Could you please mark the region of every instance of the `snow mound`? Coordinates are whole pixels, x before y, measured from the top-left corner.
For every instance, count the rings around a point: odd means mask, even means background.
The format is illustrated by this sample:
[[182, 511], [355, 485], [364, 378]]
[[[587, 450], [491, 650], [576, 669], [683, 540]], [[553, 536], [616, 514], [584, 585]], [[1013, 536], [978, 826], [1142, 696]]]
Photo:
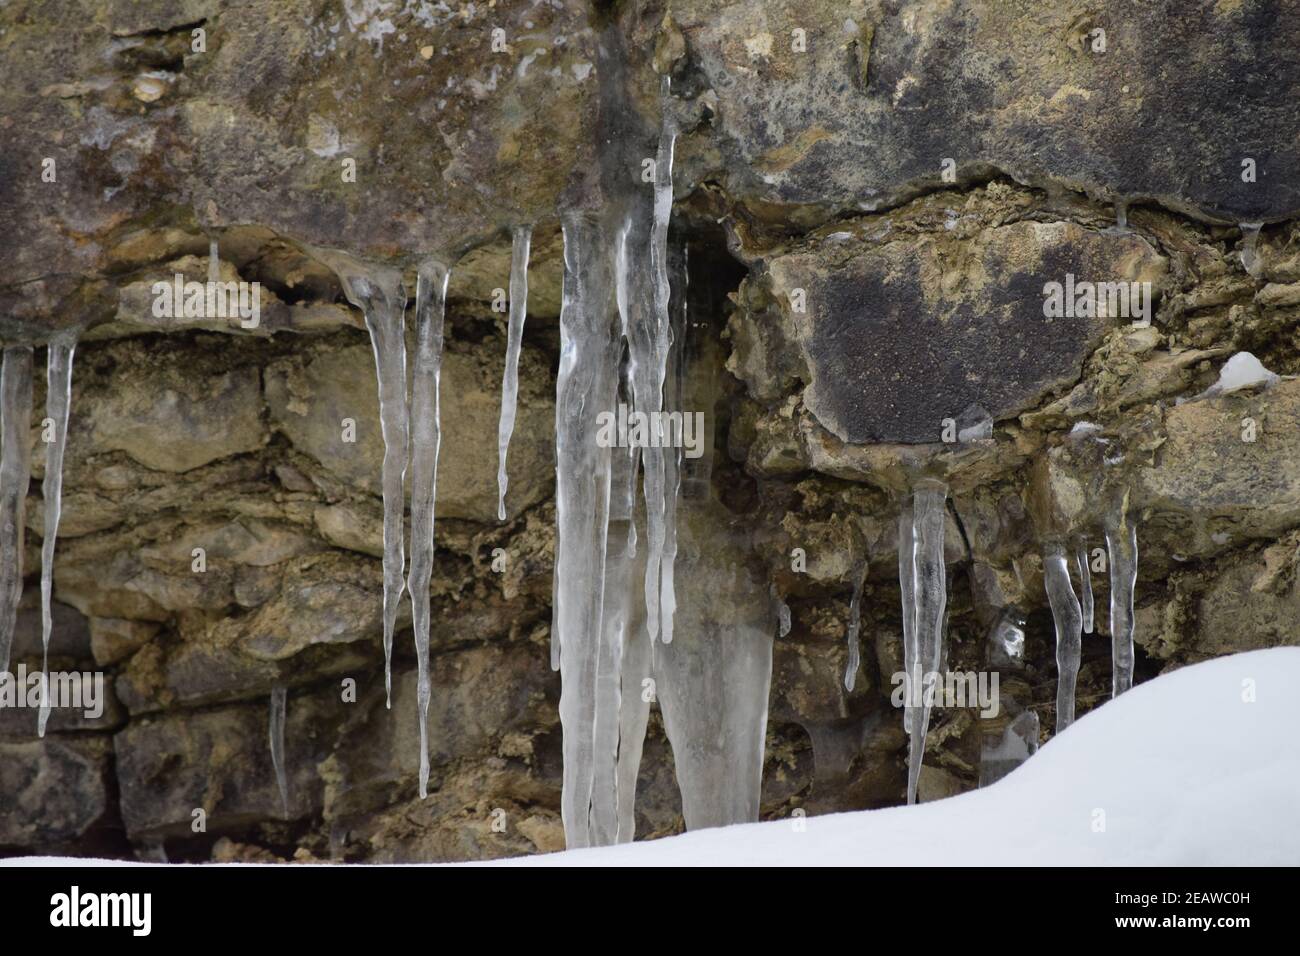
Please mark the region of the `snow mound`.
[[889, 865], [1104, 865], [1108, 866], [1295, 865], [1300, 862], [1300, 829], [1294, 822], [1300, 799], [1300, 648], [1279, 648], [1229, 656], [1180, 669], [1138, 686], [1084, 716], [1014, 772], [990, 787], [928, 804], [704, 830], [655, 841], [499, 861], [507, 865]]

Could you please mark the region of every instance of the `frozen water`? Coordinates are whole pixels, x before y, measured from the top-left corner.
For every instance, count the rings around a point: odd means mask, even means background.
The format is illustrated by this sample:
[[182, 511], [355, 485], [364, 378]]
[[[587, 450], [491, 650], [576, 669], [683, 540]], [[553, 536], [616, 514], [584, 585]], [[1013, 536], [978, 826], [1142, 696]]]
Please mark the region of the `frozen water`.
[[274, 685], [271, 692], [269, 711], [269, 745], [273, 768], [284, 818], [288, 818], [288, 786], [284, 755], [285, 743], [285, 729], [287, 698], [287, 691], [283, 686]]
[[1240, 258], [1243, 268], [1251, 276], [1257, 279], [1260, 275], [1261, 269], [1257, 249], [1257, 242], [1263, 223], [1240, 223], [1239, 227], [1242, 234], [1242, 247], [1240, 253]]
[[499, 496], [498, 519], [504, 521], [507, 516], [505, 501], [508, 479], [506, 470], [508, 449], [516, 418], [518, 382], [518, 366], [527, 311], [527, 274], [532, 230], [530, 226], [519, 226], [513, 230], [509, 299], [508, 338], [502, 389], [502, 399], [498, 437], [498, 478]]
[[404, 584], [404, 481], [408, 452], [408, 418], [404, 316], [406, 297], [400, 273], [395, 270], [367, 267], [341, 254], [329, 254], [324, 257], [338, 275], [348, 300], [363, 311], [375, 358], [378, 385], [382, 435], [385, 447], [382, 469], [382, 484], [384, 513], [383, 598], [383, 641], [385, 657], [385, 685], [387, 706], [391, 707], [391, 660], [393, 636]]
[[855, 685], [857, 672], [860, 666], [860, 652], [859, 639], [861, 598], [867, 575], [867, 568], [864, 563], [857, 577], [850, 603], [847, 633], [847, 654], [846, 667], [843, 680], [846, 690], [853, 692]]
[[[908, 673], [907, 691], [911, 708], [910, 721], [905, 711], [905, 724], [910, 735], [907, 803], [915, 803], [920, 770], [922, 765], [934, 685], [944, 660], [944, 633], [947, 605], [947, 580], [944, 552], [947, 488], [938, 482], [924, 480], [914, 485], [909, 534], [900, 534], [900, 546], [910, 552], [909, 568], [903, 569], [904, 556], [900, 551], [900, 571], [904, 602], [906, 668]], [[910, 646], [907, 637], [907, 619], [912, 620]]]
[[1082, 613], [1071, 583], [1065, 549], [1058, 543], [1049, 543], [1043, 553], [1044, 580], [1056, 630], [1056, 655], [1058, 671], [1056, 730], [1058, 734], [1074, 720], [1076, 682], [1080, 664], [1082, 621]]
[[42, 491], [44, 506], [44, 529], [42, 543], [42, 566], [41, 579], [43, 671], [42, 698], [38, 722], [38, 734], [43, 737], [51, 710], [48, 695], [48, 651], [52, 628], [52, 578], [56, 539], [61, 515], [62, 474], [70, 407], [72, 367], [77, 338], [77, 331], [60, 332], [52, 338], [47, 347], [47, 416], [53, 423], [53, 440], [46, 445], [46, 459]]
[[0, 670], [7, 672], [18, 606], [22, 596], [25, 517], [25, 504], [30, 475], [30, 428], [32, 395], [33, 351], [30, 346], [14, 346], [4, 350], [2, 366], [0, 370], [0, 555], [3, 559], [0, 563]]
[[1094, 629], [1094, 619], [1095, 603], [1091, 580], [1091, 571], [1088, 559], [1088, 551], [1086, 538], [1077, 535], [1074, 539], [1074, 546], [1076, 566], [1080, 581], [1080, 600], [1082, 620], [1082, 629], [1084, 633], [1092, 633]]
[[431, 690], [429, 670], [430, 622], [430, 582], [435, 549], [436, 479], [441, 432], [439, 391], [443, 341], [445, 302], [449, 273], [443, 265], [431, 260], [422, 264], [417, 272], [416, 319], [416, 350], [412, 368], [410, 419], [411, 554], [408, 589], [412, 600], [414, 637], [417, 656], [417, 699], [420, 742], [419, 795], [426, 798], [429, 772], [427, 729], [427, 716]]
[[1113, 698], [1131, 688], [1133, 679], [1134, 657], [1134, 594], [1137, 572], [1138, 553], [1135, 525], [1122, 504], [1107, 522], [1106, 537], [1109, 556], [1110, 588], [1110, 624], [1112, 639], [1113, 677]]
[[560, 714], [563, 730], [563, 785], [561, 811], [568, 847], [591, 845], [590, 814], [594, 781], [595, 739], [598, 735], [596, 697], [601, 638], [611, 467], [610, 449], [597, 445], [597, 414], [614, 406], [618, 347], [613, 335], [612, 288], [605, 234], [596, 222], [578, 214], [567, 214], [563, 221], [565, 272], [560, 324], [561, 346], [556, 402], [557, 522], [553, 641], [557, 639], [562, 680]]

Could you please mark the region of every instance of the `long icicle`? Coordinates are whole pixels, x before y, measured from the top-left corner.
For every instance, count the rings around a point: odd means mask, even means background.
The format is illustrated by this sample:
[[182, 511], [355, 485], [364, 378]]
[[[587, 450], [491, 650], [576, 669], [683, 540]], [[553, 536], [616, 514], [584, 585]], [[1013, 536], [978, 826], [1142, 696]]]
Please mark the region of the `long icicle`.
[[511, 268], [509, 284], [509, 311], [507, 348], [502, 388], [502, 399], [498, 435], [498, 480], [499, 496], [498, 519], [504, 521], [507, 516], [505, 501], [508, 482], [507, 469], [508, 448], [516, 420], [518, 381], [518, 366], [527, 311], [527, 274], [532, 230], [531, 226], [518, 226], [513, 231]]
[[561, 680], [560, 714], [563, 731], [563, 781], [561, 812], [568, 848], [591, 845], [590, 813], [594, 778], [594, 753], [597, 724], [596, 694], [610, 491], [610, 450], [597, 443], [598, 413], [613, 408], [616, 365], [612, 333], [609, 258], [603, 244], [604, 232], [598, 224], [576, 213], [564, 216], [565, 275], [560, 324], [561, 350], [557, 384], [556, 421], [557, 488], [556, 492], [557, 534], [554, 600], [554, 637], [559, 641]]
[[44, 527], [41, 585], [43, 664], [42, 696], [38, 722], [38, 735], [43, 738], [51, 711], [49, 696], [48, 650], [52, 631], [52, 582], [55, 548], [61, 513], [62, 475], [71, 397], [71, 384], [73, 360], [77, 339], [77, 330], [58, 333], [47, 346], [47, 416], [53, 429], [53, 438], [46, 446], [45, 471], [43, 481]]
[[288, 818], [288, 782], [284, 756], [287, 697], [286, 688], [277, 684], [272, 687], [269, 708], [269, 745], [273, 768], [282, 808], [284, 818]]
[[[663, 408], [663, 391], [671, 342], [669, 305], [671, 293], [668, 271], [667, 235], [673, 200], [673, 160], [677, 129], [667, 105], [668, 77], [663, 80], [665, 109], [654, 170], [654, 188], [648, 239], [651, 280], [650, 309], [638, 311], [638, 320], [628, 324], [636, 409], [650, 416], [649, 421], [656, 421]], [[664, 451], [659, 442], [651, 441], [650, 446], [643, 449], [642, 462], [647, 524], [647, 557], [645, 575], [646, 626], [651, 638], [659, 634], [666, 643], [672, 640], [671, 622], [661, 633], [662, 603], [665, 596], [672, 598], [671, 584], [666, 592], [660, 584], [665, 537], [665, 495], [667, 482]], [[633, 231], [636, 217], [632, 216], [620, 239], [621, 283], [630, 266], [629, 239], [640, 237], [640, 230]]]
[[383, 577], [384, 581], [383, 612], [386, 706], [391, 707], [391, 663], [393, 636], [404, 585], [404, 477], [407, 466], [409, 427], [406, 381], [406, 352], [404, 322], [406, 298], [400, 272], [387, 269], [369, 269], [340, 254], [328, 253], [324, 256], [338, 274], [349, 302], [362, 310], [371, 340], [377, 372], [381, 431], [385, 449], [382, 470], [384, 529]]
[[1043, 561], [1045, 586], [1053, 616], [1056, 634], [1056, 655], [1058, 672], [1056, 730], [1058, 734], [1073, 722], [1075, 709], [1075, 689], [1080, 663], [1082, 624], [1082, 612], [1071, 583], [1065, 550], [1059, 542], [1051, 542], [1044, 548]]
[[417, 270], [416, 317], [416, 352], [413, 360], [410, 426], [411, 552], [408, 587], [412, 602], [414, 638], [417, 657], [417, 700], [420, 743], [419, 792], [421, 799], [426, 798], [429, 773], [427, 717], [431, 691], [429, 669], [430, 625], [430, 582], [435, 548], [434, 541], [437, 466], [440, 444], [440, 369], [443, 351], [445, 303], [449, 271], [437, 261], [427, 260]]
[[1110, 582], [1110, 625], [1112, 638], [1113, 680], [1112, 696], [1116, 697], [1132, 687], [1134, 660], [1134, 594], [1136, 582], [1138, 557], [1136, 526], [1127, 513], [1127, 495], [1123, 501], [1107, 522], [1105, 532], [1108, 550]]
[[25, 517], [25, 504], [30, 475], [30, 441], [33, 353], [31, 346], [15, 346], [5, 349], [0, 369], [0, 522], [0, 625], [0, 672], [8, 671], [10, 654], [18, 606], [22, 596]]
[[1076, 567], [1080, 580], [1080, 601], [1082, 616], [1082, 629], [1084, 633], [1092, 633], [1094, 629], [1094, 623], [1095, 601], [1092, 586], [1086, 538], [1077, 535], [1074, 541]]
[[908, 691], [912, 698], [913, 711], [911, 716], [907, 800], [909, 804], [915, 804], [935, 686], [944, 657], [943, 636], [946, 617], [947, 588], [944, 546], [946, 487], [934, 482], [924, 482], [914, 487], [911, 541], [912, 609], [904, 607], [904, 613], [914, 614], [913, 652], [908, 662]]

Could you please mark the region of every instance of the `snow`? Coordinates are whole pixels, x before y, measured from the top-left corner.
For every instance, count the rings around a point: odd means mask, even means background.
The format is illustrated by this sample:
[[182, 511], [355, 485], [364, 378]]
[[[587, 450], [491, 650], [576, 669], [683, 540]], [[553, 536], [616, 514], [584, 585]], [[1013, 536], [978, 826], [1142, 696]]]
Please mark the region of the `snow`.
[[[1300, 747], [1294, 733], [1300, 722], [1300, 648], [1275, 648], [1219, 658], [1164, 674], [1087, 713], [1007, 777], [984, 789], [917, 806], [819, 816], [785, 820], [702, 830], [659, 840], [471, 864], [518, 866], [788, 866], [1015, 865], [1172, 866], [1295, 865], [1300, 859], [1300, 827], [1295, 827], [1295, 808], [1300, 796]], [[0, 858], [0, 866], [155, 865], [54, 857]], [[1098, 811], [1104, 811], [1105, 830], [1095, 829]]]
[[[917, 806], [809, 817], [789, 820], [702, 830], [656, 841], [498, 861], [498, 865], [584, 866], [781, 865], [1279, 865], [1300, 863], [1300, 827], [1295, 827], [1295, 808], [1300, 796], [1300, 747], [1294, 733], [1300, 722], [1300, 648], [1277, 648], [1220, 658], [1175, 671], [1143, 684], [1083, 716], [1007, 777], [985, 789]], [[1104, 832], [1095, 831], [1100, 811], [1104, 814]], [[1242, 700], [1251, 686], [1256, 700]]]

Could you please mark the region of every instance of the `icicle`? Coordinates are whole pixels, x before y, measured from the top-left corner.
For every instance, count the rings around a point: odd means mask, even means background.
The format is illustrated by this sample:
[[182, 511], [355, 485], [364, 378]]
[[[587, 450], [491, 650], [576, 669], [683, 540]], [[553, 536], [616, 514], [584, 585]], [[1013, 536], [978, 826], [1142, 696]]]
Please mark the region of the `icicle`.
[[499, 506], [498, 519], [504, 521], [507, 515], [505, 501], [508, 479], [506, 470], [508, 449], [516, 418], [518, 379], [518, 366], [527, 311], [527, 273], [532, 229], [529, 225], [514, 228], [513, 234], [509, 297], [508, 339], [502, 390], [502, 401], [498, 437], [499, 460], [498, 465]]
[[1076, 568], [1080, 579], [1080, 601], [1082, 617], [1082, 629], [1084, 633], [1092, 633], [1094, 628], [1094, 599], [1086, 538], [1076, 535], [1074, 542]]
[[635, 834], [635, 795], [645, 736], [652, 702], [655, 698], [655, 684], [652, 674], [653, 645], [644, 627], [644, 603], [630, 598], [640, 590], [632, 586], [638, 582], [639, 563], [633, 560], [627, 582], [627, 618], [620, 684], [619, 740], [616, 770], [618, 818], [616, 843], [632, 842]]
[[598, 734], [596, 700], [610, 488], [610, 450], [597, 444], [597, 414], [614, 406], [616, 355], [613, 345], [608, 260], [598, 225], [579, 215], [565, 215], [564, 224], [565, 275], [560, 323], [561, 345], [556, 401], [557, 523], [553, 640], [558, 637], [562, 680], [560, 713], [563, 730], [563, 785], [561, 811], [569, 848], [591, 845], [590, 812], [593, 791], [595, 738]]
[[786, 602], [778, 600], [778, 636], [782, 638], [787, 637], [792, 628], [792, 615], [790, 607]]
[[[665, 110], [655, 165], [654, 193], [647, 230], [643, 204], [638, 204], [620, 232], [618, 251], [619, 301], [629, 342], [636, 409], [652, 416], [663, 409], [663, 397], [671, 340], [667, 235], [673, 200], [672, 178], [676, 125], [667, 106], [667, 77], [665, 81]], [[645, 579], [648, 630], [652, 637], [660, 635], [664, 604], [676, 606], [671, 580], [661, 586], [666, 529], [666, 493], [673, 469], [665, 461], [665, 450], [653, 442], [643, 450], [642, 463], [647, 522], [647, 555]], [[638, 282], [632, 255], [643, 239], [648, 246], [651, 284], [648, 309]], [[661, 635], [665, 642], [672, 641], [671, 621]]]
[[847, 660], [844, 678], [844, 685], [847, 691], [852, 692], [855, 686], [857, 672], [860, 666], [859, 632], [860, 628], [860, 604], [868, 569], [864, 563], [855, 585], [850, 603], [847, 636]]
[[[635, 510], [638, 455], [636, 447], [612, 448], [606, 558], [603, 586], [601, 626], [596, 686], [593, 787], [590, 823], [592, 844], [608, 845], [618, 841], [623, 804], [635, 800], [635, 779], [629, 792], [620, 788], [618, 764], [623, 732], [624, 656], [629, 637], [635, 580]], [[630, 387], [628, 362], [620, 362], [620, 401], [627, 401]]]
[[1065, 551], [1059, 543], [1050, 543], [1043, 553], [1044, 581], [1052, 612], [1056, 631], [1056, 654], [1058, 674], [1056, 730], [1058, 734], [1074, 721], [1075, 689], [1080, 663], [1082, 613], [1071, 583]]
[[1115, 233], [1123, 233], [1128, 231], [1128, 205], [1126, 201], [1122, 200], [1117, 200], [1114, 206], [1116, 221], [1114, 229]]
[[54, 430], [53, 440], [46, 445], [46, 457], [43, 487], [44, 523], [41, 587], [43, 663], [42, 697], [38, 721], [38, 735], [43, 738], [51, 710], [48, 695], [48, 651], [52, 628], [52, 581], [55, 546], [61, 513], [62, 473], [70, 406], [72, 366], [77, 333], [69, 330], [53, 337], [47, 346], [47, 414]]
[[289, 812], [288, 783], [284, 759], [287, 692], [283, 686], [275, 685], [271, 690], [269, 716], [269, 740], [270, 752], [284, 817], [288, 818]]
[[0, 672], [7, 672], [18, 606], [22, 596], [25, 517], [25, 504], [30, 475], [30, 433], [33, 351], [30, 346], [14, 346], [4, 350], [0, 379], [0, 515]]
[[209, 246], [208, 275], [208, 282], [213, 283], [220, 281], [219, 254], [218, 240], [210, 237]]
[[338, 274], [348, 300], [363, 311], [376, 363], [382, 435], [385, 447], [382, 469], [382, 484], [384, 515], [384, 557], [383, 639], [385, 656], [385, 685], [387, 706], [391, 709], [391, 659], [393, 636], [404, 585], [404, 547], [403, 536], [404, 490], [403, 485], [408, 453], [408, 418], [404, 316], [406, 297], [399, 271], [384, 269], [368, 269], [337, 253], [324, 256]]
[[1257, 241], [1264, 223], [1240, 223], [1239, 227], [1242, 234], [1242, 247], [1240, 253], [1240, 260], [1244, 269], [1250, 276], [1258, 278], [1260, 273], [1260, 264], [1257, 252]]
[[1136, 527], [1126, 512], [1127, 497], [1107, 522], [1106, 538], [1109, 555], [1110, 589], [1110, 624], [1112, 639], [1113, 677], [1113, 698], [1132, 687], [1134, 658], [1134, 593], [1136, 582], [1138, 557]]
[[[946, 618], [947, 588], [944, 546], [946, 487], [934, 482], [924, 482], [914, 486], [910, 535], [900, 535], [900, 546], [910, 550], [909, 566], [904, 568], [904, 556], [900, 552], [900, 571], [904, 602], [905, 652], [908, 675], [907, 688], [912, 707], [910, 722], [905, 711], [905, 722], [910, 738], [907, 800], [915, 804], [935, 682], [944, 659], [943, 634]], [[912, 616], [911, 649], [907, 648], [907, 617]]]
[[420, 266], [417, 273], [416, 318], [416, 352], [413, 362], [410, 424], [411, 554], [408, 588], [412, 600], [414, 637], [417, 656], [417, 699], [420, 742], [419, 793], [421, 799], [426, 798], [429, 773], [427, 719], [430, 694], [429, 659], [430, 629], [430, 604], [429, 587], [433, 563], [437, 465], [440, 443], [440, 414], [439, 389], [442, 354], [445, 302], [449, 273], [442, 264], [429, 260]]

